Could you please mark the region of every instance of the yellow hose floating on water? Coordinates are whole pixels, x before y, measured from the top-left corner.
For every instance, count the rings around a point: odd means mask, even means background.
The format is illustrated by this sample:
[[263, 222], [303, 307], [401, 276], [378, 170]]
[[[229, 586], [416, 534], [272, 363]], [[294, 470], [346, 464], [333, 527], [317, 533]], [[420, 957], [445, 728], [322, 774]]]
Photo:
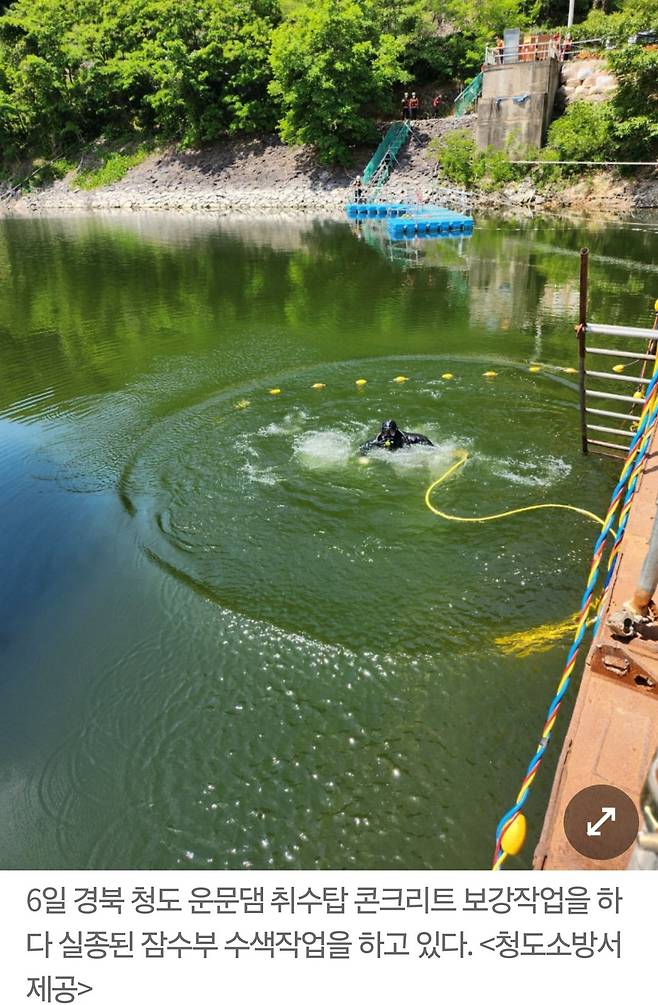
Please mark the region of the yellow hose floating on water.
[[[563, 620], [515, 632], [495, 638], [495, 644], [504, 654], [522, 658], [526, 657], [535, 653], [546, 652], [552, 648], [555, 643], [576, 630], [579, 618], [578, 612], [575, 613]], [[593, 617], [588, 621], [588, 625], [593, 624], [596, 619]]]
[[[449, 514], [435, 507], [431, 501], [431, 495], [438, 486], [465, 464], [469, 457], [467, 451], [460, 451], [458, 460], [428, 487], [425, 494], [425, 503], [429, 510], [442, 519], [453, 522], [470, 523], [483, 523], [501, 519], [528, 512], [544, 509], [561, 509], [575, 512], [592, 520], [603, 527], [604, 520], [592, 512], [569, 504], [555, 503], [534, 504], [480, 517], [471, 517]], [[506, 652], [521, 657], [526, 656], [536, 651], [548, 650], [554, 642], [559, 640], [576, 626], [578, 619], [578, 612], [563, 621], [549, 624], [499, 637], [495, 640], [496, 644]]]
[[466, 523], [483, 523], [501, 519], [527, 512], [544, 509], [560, 509], [572, 511], [593, 520], [601, 526], [605, 525], [603, 519], [589, 511], [569, 504], [553, 503], [534, 504], [480, 517], [469, 517], [445, 513], [434, 506], [431, 501], [431, 496], [434, 490], [453, 473], [465, 464], [469, 457], [467, 451], [461, 451], [462, 456], [427, 488], [425, 495], [425, 504], [434, 514], [447, 521]]

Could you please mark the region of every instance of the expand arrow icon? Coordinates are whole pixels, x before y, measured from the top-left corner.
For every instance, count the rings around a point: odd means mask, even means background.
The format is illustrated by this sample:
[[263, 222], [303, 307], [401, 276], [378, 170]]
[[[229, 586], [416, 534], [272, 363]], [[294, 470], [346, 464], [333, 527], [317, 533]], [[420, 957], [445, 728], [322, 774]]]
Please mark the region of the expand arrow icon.
[[616, 811], [615, 807], [601, 807], [603, 816], [595, 823], [587, 822], [587, 836], [601, 836], [601, 828], [606, 821], [610, 820], [615, 821], [616, 817]]

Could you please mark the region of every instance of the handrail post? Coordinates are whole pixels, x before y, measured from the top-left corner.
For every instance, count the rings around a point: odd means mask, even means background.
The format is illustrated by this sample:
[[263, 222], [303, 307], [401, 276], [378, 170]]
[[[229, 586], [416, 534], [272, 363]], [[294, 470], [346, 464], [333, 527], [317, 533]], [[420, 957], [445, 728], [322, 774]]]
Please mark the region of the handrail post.
[[588, 270], [589, 252], [588, 248], [582, 248], [580, 254], [580, 283], [578, 336], [579, 364], [580, 413], [581, 427], [581, 443], [583, 455], [588, 453], [588, 441], [586, 407], [585, 380], [586, 359], [585, 361], [586, 343], [588, 285]]

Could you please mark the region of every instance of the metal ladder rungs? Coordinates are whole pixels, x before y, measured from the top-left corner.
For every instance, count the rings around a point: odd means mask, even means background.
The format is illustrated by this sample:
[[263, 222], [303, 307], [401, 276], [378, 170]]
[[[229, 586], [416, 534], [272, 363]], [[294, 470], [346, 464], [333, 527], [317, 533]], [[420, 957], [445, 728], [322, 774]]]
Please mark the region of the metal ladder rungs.
[[[578, 342], [579, 374], [580, 437], [583, 452], [601, 453], [620, 459], [625, 458], [637, 435], [633, 430], [640, 428], [641, 419], [640, 410], [646, 408], [648, 390], [658, 370], [658, 300], [655, 306], [656, 313], [653, 328], [628, 325], [595, 324], [588, 322], [589, 249], [585, 247], [580, 250], [579, 293], [579, 322], [575, 327]], [[606, 382], [620, 382], [633, 387], [626, 393], [615, 393], [607, 389]], [[621, 339], [641, 339], [644, 345], [623, 349], [619, 347]], [[627, 366], [633, 366], [636, 361], [642, 363], [639, 375], [623, 374]], [[590, 364], [596, 366], [598, 357], [602, 366], [608, 365], [612, 368], [607, 372], [588, 368], [588, 356]], [[591, 433], [607, 435], [626, 442], [620, 442], [592, 438]], [[591, 416], [599, 423], [611, 418], [620, 425], [610, 426], [591, 422]], [[592, 398], [606, 403], [601, 409], [592, 405]], [[615, 358], [630, 362], [614, 366]], [[591, 383], [606, 390], [592, 390]], [[625, 412], [619, 412], [619, 408], [625, 406]], [[588, 345], [588, 341], [598, 343]]]
[[590, 407], [586, 407], [585, 411], [591, 414], [623, 420], [638, 421], [638, 416], [595, 408]]
[[632, 439], [635, 434], [629, 431], [593, 424], [588, 424], [587, 430], [595, 430], [599, 432], [604, 432], [626, 437]]
[[606, 349], [599, 347], [590, 347], [586, 346], [586, 353], [593, 355], [597, 355], [628, 358], [639, 360], [645, 360], [654, 362], [656, 358], [655, 355], [647, 353], [639, 353], [614, 349]]
[[588, 396], [619, 401], [629, 402], [635, 405], [640, 405], [644, 403], [644, 398], [638, 399], [628, 395], [622, 395], [609, 392], [602, 392], [594, 391], [590, 389], [586, 389], [584, 393]]
[[619, 326], [592, 324], [588, 323], [585, 327], [586, 333], [598, 334], [614, 336], [642, 338], [647, 342], [656, 338], [656, 329], [649, 329], [630, 326]]
[[626, 456], [627, 450], [623, 444], [616, 444], [592, 439], [588, 439], [588, 445], [609, 448], [619, 452], [622, 456]]
[[650, 384], [650, 379], [637, 376], [633, 377], [617, 374], [589, 370], [585, 370], [585, 374], [586, 376], [619, 381], [636, 384], [641, 383], [646, 385]]

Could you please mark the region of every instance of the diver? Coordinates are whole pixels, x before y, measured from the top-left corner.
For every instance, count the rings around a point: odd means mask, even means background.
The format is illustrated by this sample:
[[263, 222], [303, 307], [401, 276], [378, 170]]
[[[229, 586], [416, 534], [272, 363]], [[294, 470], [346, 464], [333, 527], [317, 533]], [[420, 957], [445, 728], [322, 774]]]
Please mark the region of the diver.
[[435, 446], [426, 436], [416, 433], [406, 432], [400, 429], [395, 421], [391, 419], [384, 422], [378, 435], [361, 445], [358, 452], [363, 455], [375, 448], [382, 448], [392, 450], [397, 450], [406, 446], [420, 445]]

